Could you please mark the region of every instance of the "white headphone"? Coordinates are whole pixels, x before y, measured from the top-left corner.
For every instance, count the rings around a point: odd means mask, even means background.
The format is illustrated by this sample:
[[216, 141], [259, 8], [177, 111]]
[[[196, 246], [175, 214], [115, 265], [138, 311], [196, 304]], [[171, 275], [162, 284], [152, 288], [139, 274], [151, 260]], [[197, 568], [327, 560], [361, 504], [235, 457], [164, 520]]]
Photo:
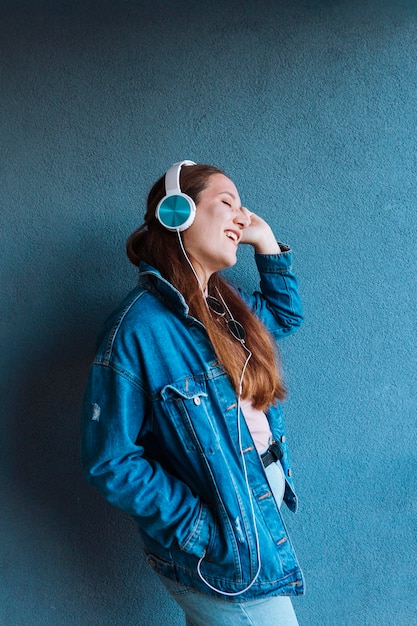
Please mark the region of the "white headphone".
[[196, 210], [196, 205], [192, 198], [182, 192], [180, 186], [180, 174], [182, 166], [197, 165], [193, 161], [185, 160], [174, 164], [165, 174], [165, 195], [158, 204], [155, 215], [158, 220], [167, 230], [181, 232], [185, 230], [191, 226], [195, 218]]

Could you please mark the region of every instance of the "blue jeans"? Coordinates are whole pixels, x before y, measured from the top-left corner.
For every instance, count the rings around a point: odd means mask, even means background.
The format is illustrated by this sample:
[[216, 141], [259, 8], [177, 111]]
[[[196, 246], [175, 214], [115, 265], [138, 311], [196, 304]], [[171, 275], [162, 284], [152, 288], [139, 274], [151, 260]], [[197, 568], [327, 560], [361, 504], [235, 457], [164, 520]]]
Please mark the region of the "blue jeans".
[[[289, 596], [278, 596], [256, 599], [239, 603], [226, 601], [220, 597], [214, 597], [197, 592], [193, 588], [182, 585], [160, 575], [160, 579], [172, 597], [181, 607], [186, 614], [186, 626], [298, 626], [298, 622]], [[270, 465], [265, 471], [272, 491], [279, 506], [281, 505], [285, 486], [285, 478], [279, 462]]]

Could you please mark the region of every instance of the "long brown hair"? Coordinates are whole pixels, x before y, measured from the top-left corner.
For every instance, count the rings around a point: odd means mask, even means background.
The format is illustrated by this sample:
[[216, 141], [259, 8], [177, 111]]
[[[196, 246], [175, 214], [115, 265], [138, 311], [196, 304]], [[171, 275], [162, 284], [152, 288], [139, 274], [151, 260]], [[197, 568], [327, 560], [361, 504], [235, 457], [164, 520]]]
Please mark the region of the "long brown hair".
[[[160, 224], [155, 215], [157, 205], [165, 193], [164, 175], [155, 184], [149, 193], [144, 224], [131, 234], [127, 242], [127, 255], [132, 263], [138, 267], [142, 260], [147, 262], [158, 270], [183, 296], [189, 305], [190, 313], [204, 324], [219, 361], [225, 369], [237, 393], [247, 353], [238, 341], [232, 337], [222, 319], [211, 313], [203, 299], [200, 287], [181, 249], [177, 233], [169, 231]], [[266, 410], [268, 406], [277, 399], [282, 400], [285, 396], [285, 387], [277, 366], [277, 349], [275, 343], [262, 323], [249, 309], [238, 293], [218, 272], [212, 274], [208, 282], [208, 292], [216, 297], [219, 292], [236, 320], [241, 323], [246, 332], [245, 344], [252, 354], [246, 369], [242, 387], [242, 397], [251, 399], [255, 408]], [[208, 179], [214, 174], [223, 174], [222, 170], [208, 165], [199, 164], [191, 166], [182, 166], [180, 174], [181, 191], [188, 195], [198, 204], [200, 194], [208, 184]]]

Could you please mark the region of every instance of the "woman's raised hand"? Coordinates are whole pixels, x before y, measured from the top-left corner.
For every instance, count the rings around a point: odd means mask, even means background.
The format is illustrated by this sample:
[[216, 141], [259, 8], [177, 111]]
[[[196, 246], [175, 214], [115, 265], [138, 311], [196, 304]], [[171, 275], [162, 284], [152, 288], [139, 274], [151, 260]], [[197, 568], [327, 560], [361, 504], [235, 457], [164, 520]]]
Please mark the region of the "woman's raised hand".
[[242, 209], [250, 220], [250, 224], [243, 229], [240, 243], [252, 245], [257, 253], [262, 254], [277, 254], [281, 252], [279, 245], [277, 242], [272, 230], [268, 223], [263, 219], [254, 213], [250, 212], [247, 208], [242, 207]]

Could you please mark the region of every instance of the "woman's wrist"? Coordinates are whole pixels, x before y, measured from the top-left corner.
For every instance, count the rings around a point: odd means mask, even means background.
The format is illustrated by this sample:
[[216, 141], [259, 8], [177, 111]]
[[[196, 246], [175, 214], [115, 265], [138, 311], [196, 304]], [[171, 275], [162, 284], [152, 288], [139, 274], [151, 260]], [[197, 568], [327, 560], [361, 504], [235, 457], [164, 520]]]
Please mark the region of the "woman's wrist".
[[271, 230], [271, 234], [261, 239], [257, 242], [253, 244], [255, 252], [258, 254], [281, 254], [281, 249]]

